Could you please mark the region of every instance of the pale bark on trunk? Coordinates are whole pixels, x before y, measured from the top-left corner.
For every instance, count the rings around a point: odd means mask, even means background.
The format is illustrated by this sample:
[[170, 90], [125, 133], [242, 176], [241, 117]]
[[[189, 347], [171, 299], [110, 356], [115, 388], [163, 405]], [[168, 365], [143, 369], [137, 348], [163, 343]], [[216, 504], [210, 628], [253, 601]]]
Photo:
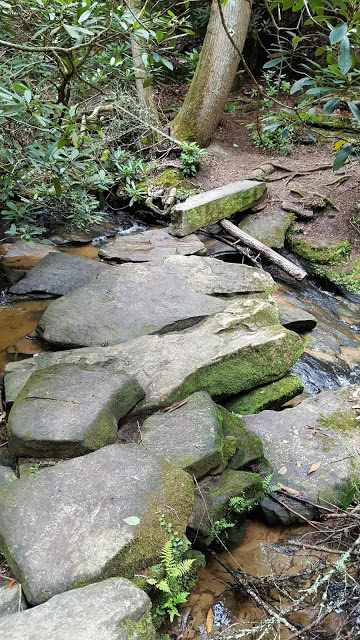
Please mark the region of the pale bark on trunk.
[[[135, 38], [131, 38], [131, 43], [133, 64], [136, 70], [135, 73], [135, 79], [136, 87], [139, 98], [147, 113], [148, 117], [153, 125], [161, 129], [161, 125], [156, 104], [154, 98], [152, 86], [144, 87], [143, 84], [144, 80], [147, 76], [145, 66], [143, 62], [142, 55], [144, 52], [139, 42]], [[129, 7], [136, 18], [140, 13], [141, 9], [141, 0], [129, 0]], [[151, 136], [155, 136], [153, 132]]]
[[[223, 27], [217, 0], [212, 0], [210, 19], [196, 70], [181, 110], [174, 120], [172, 127], [172, 134], [176, 139], [196, 141], [200, 146], [206, 146], [214, 134], [221, 117], [238, 68], [239, 56]], [[253, 0], [227, 0], [226, 4], [222, 6], [223, 15], [229, 32], [241, 52], [243, 49], [247, 34]]]

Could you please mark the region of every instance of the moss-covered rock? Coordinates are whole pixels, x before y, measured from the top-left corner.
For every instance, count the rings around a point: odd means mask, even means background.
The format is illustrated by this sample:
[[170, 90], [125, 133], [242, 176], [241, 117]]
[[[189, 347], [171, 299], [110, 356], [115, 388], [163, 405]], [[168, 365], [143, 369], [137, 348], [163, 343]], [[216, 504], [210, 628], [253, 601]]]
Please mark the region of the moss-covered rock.
[[185, 178], [182, 172], [179, 168], [173, 167], [169, 167], [162, 171], [157, 177], [152, 180], [152, 184], [157, 186], [162, 187], [166, 190], [174, 188], [178, 190], [182, 190], [187, 191], [194, 188], [190, 181]]
[[[237, 539], [245, 533], [245, 524], [247, 517], [247, 507], [252, 508], [262, 500], [263, 496], [262, 482], [260, 474], [231, 470], [226, 470], [223, 474], [206, 478], [200, 482], [195, 492], [194, 508], [188, 525], [188, 536], [198, 546], [208, 546], [214, 542], [218, 536], [224, 539], [231, 535], [233, 540]], [[241, 512], [230, 508], [229, 501], [234, 496], [241, 496], [245, 500], [246, 508]]]
[[284, 247], [286, 233], [292, 223], [294, 218], [292, 214], [284, 211], [280, 211], [266, 215], [262, 213], [258, 214], [250, 214], [241, 219], [239, 224], [239, 228], [250, 235], [254, 237], [267, 246], [278, 249]]
[[141, 445], [130, 444], [109, 446], [86, 456], [73, 459], [11, 483], [0, 490], [0, 547], [10, 566], [15, 577], [21, 585], [30, 604], [39, 604], [59, 593], [114, 576], [130, 577], [160, 560], [162, 549], [169, 536], [168, 529], [160, 524], [161, 513], [183, 537], [193, 503], [193, 482], [190, 475], [159, 458], [150, 456], [147, 450]]
[[169, 232], [176, 236], [184, 236], [216, 222], [237, 212], [243, 211], [249, 208], [263, 195], [266, 190], [266, 184], [262, 182], [258, 182], [249, 180], [243, 180], [226, 185], [213, 190], [190, 197], [186, 201], [175, 206], [173, 210]]
[[353, 260], [350, 259], [338, 265], [329, 265], [311, 264], [310, 268], [310, 272], [323, 280], [328, 282], [345, 291], [355, 294], [360, 295], [360, 258]]
[[255, 414], [266, 409], [270, 409], [277, 408], [289, 400], [303, 392], [304, 388], [304, 384], [296, 374], [290, 373], [280, 380], [274, 382], [241, 395], [230, 399], [225, 405], [228, 410], [240, 415]]
[[222, 417], [222, 426], [225, 438], [224, 442], [228, 441], [227, 455], [223, 457], [227, 463], [229, 457], [229, 468], [236, 470], [245, 469], [251, 464], [262, 459], [264, 454], [261, 439], [247, 428], [246, 424], [240, 416], [232, 413], [222, 406], [216, 405]]

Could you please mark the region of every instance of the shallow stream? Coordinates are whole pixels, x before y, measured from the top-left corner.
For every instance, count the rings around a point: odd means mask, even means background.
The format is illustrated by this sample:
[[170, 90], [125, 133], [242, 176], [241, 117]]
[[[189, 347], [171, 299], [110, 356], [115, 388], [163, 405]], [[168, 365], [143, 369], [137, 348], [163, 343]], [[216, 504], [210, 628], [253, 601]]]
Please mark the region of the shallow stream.
[[[351, 383], [360, 382], [360, 327], [359, 304], [342, 296], [325, 291], [310, 283], [302, 284], [290, 282], [273, 274], [277, 281], [275, 299], [290, 306], [306, 310], [317, 318], [318, 324], [314, 330], [305, 336], [305, 353], [292, 369], [302, 378], [305, 385], [305, 392], [311, 394]], [[206, 639], [210, 632], [226, 628], [237, 622], [244, 624], [259, 619], [259, 611], [250, 602], [229, 589], [226, 583], [230, 578], [210, 556], [207, 567], [200, 573], [200, 578], [187, 603], [181, 607], [182, 616], [169, 630], [172, 636], [184, 640]], [[286, 529], [278, 527], [270, 527], [260, 522], [252, 522], [242, 543], [231, 550], [231, 554], [223, 553], [224, 560], [234, 567], [238, 563], [244, 570], [253, 575], [268, 575], [274, 565], [278, 572], [280, 567], [289, 572], [306, 567], [309, 560], [308, 554], [300, 551], [295, 553], [286, 546], [286, 540], [304, 532], [304, 528]], [[4, 293], [0, 295], [0, 374], [8, 362], [30, 356], [47, 347], [35, 339], [32, 333], [49, 301], [48, 299], [14, 301]], [[97, 259], [98, 247], [89, 244], [65, 249], [67, 253]], [[19, 263], [15, 267], [27, 269], [34, 265], [31, 261], [27, 264]]]

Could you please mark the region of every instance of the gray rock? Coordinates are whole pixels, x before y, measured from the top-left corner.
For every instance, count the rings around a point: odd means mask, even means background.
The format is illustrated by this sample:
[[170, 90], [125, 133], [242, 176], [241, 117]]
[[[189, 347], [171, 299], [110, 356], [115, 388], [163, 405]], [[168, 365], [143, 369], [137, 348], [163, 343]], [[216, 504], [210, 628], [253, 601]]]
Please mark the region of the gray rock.
[[317, 323], [317, 319], [313, 315], [302, 309], [300, 307], [290, 306], [281, 303], [277, 303], [280, 314], [280, 323], [288, 329], [298, 333], [302, 333], [310, 331], [316, 327]]
[[225, 405], [228, 410], [240, 415], [261, 413], [262, 410], [279, 408], [286, 402], [300, 394], [304, 391], [304, 385], [297, 375], [290, 373], [279, 380], [232, 398]]
[[75, 229], [70, 231], [64, 231], [62, 228], [56, 229], [50, 239], [55, 245], [64, 246], [71, 244], [85, 244], [90, 242], [95, 238], [101, 236], [105, 238], [115, 236], [117, 232], [117, 227], [110, 223], [104, 221], [101, 223], [92, 225], [88, 230]]
[[92, 282], [51, 303], [45, 311], [38, 325], [38, 330], [44, 340], [52, 344], [71, 347], [119, 344], [147, 334], [185, 329], [208, 315], [224, 309], [230, 303], [226, 299], [212, 297], [207, 294], [229, 294], [267, 290], [273, 283], [271, 277], [254, 268], [241, 265], [231, 265], [216, 261], [210, 258], [174, 256], [165, 260], [162, 265], [148, 264], [127, 264], [112, 268]]
[[286, 211], [294, 214], [298, 218], [311, 219], [314, 215], [313, 210], [304, 208], [301, 204], [285, 200], [281, 204], [282, 209]]
[[170, 235], [166, 229], [156, 229], [128, 236], [120, 236], [99, 250], [99, 254], [103, 259], [121, 262], [161, 262], [166, 258], [172, 255], [203, 255], [207, 252], [204, 244], [194, 235], [190, 235], [183, 239], [177, 239]]
[[89, 369], [86, 365], [62, 364], [35, 371], [31, 376], [19, 395], [10, 412], [8, 423], [8, 439], [10, 451], [17, 456], [68, 457], [85, 454], [115, 442], [117, 437], [118, 421], [132, 409], [145, 395], [143, 390], [135, 379], [124, 373], [116, 373]]
[[112, 578], [100, 583], [80, 588], [55, 596], [46, 603], [19, 614], [15, 614], [0, 621], [0, 636], [9, 640], [96, 640], [126, 640], [130, 637], [134, 640], [150, 640], [156, 637], [149, 616], [151, 604], [149, 597], [128, 580], [121, 578]]
[[[286, 486], [298, 491], [308, 500], [315, 503], [320, 500], [342, 505], [346, 493], [353, 483], [359, 482], [360, 470], [358, 450], [360, 446], [360, 434], [357, 408], [360, 397], [360, 386], [353, 385], [323, 392], [313, 397], [303, 400], [300, 405], [281, 411], [264, 411], [257, 415], [243, 416], [247, 426], [262, 439], [265, 457], [270, 461], [274, 471], [272, 484], [279, 482]], [[297, 521], [296, 516], [270, 499], [266, 499], [263, 506], [267, 518], [271, 523], [280, 521], [284, 524]], [[317, 515], [317, 509], [281, 495], [281, 500], [288, 502], [293, 509], [311, 519]], [[309, 468], [320, 461], [320, 467], [309, 475]]]
[[24, 361], [8, 364], [6, 368], [5, 385], [7, 402], [13, 401], [34, 369], [61, 363], [83, 363], [100, 365], [115, 371], [125, 371], [136, 378], [146, 393], [145, 401], [136, 407], [136, 411], [153, 411], [184, 399], [193, 392], [205, 390], [215, 399], [224, 398], [272, 381], [282, 377], [303, 352], [303, 342], [298, 335], [283, 328], [278, 322], [278, 313], [275, 305], [268, 302], [269, 296], [257, 294], [256, 296], [243, 296], [233, 303], [223, 312], [214, 315], [192, 328], [185, 331], [161, 335], [144, 336], [124, 344], [111, 347], [82, 349], [55, 353], [44, 353]]
[[[261, 478], [259, 474], [242, 471], [227, 470], [219, 476], [209, 476], [200, 481], [195, 491], [194, 508], [189, 521], [188, 530], [189, 538], [198, 544], [208, 546], [216, 539], [216, 535], [226, 531], [225, 538], [229, 543], [242, 539], [245, 532], [244, 526], [246, 519], [246, 515], [232, 511], [229, 506], [230, 498], [242, 495], [253, 506], [261, 501], [263, 497]], [[221, 531], [216, 524], [222, 520], [232, 525]]]
[[199, 478], [205, 475], [211, 469], [220, 463], [222, 459], [223, 434], [215, 405], [208, 393], [201, 391], [191, 395], [182, 406], [170, 412], [155, 414], [144, 421], [141, 429], [142, 435], [142, 442], [149, 451], [165, 458], [176, 466]]
[[41, 259], [50, 253], [57, 253], [58, 251], [56, 248], [50, 245], [46, 245], [39, 242], [30, 243], [23, 240], [18, 240], [14, 243], [10, 244], [4, 256], [4, 264], [17, 268], [25, 268], [27, 269], [35, 264]]
[[0, 466], [0, 487], [4, 486], [11, 482], [12, 482], [17, 479], [16, 475], [10, 467], [2, 466]]
[[[2, 621], [2, 618], [18, 612], [27, 609], [27, 605], [23, 593], [19, 594], [20, 585], [16, 582], [8, 589], [8, 583], [1, 581], [0, 586], [0, 632], [2, 625], [7, 625], [7, 620]], [[9, 635], [9, 628], [7, 628], [7, 633], [4, 633], [4, 638]]]
[[250, 465], [260, 461], [264, 455], [261, 439], [247, 428], [245, 421], [238, 415], [232, 413], [222, 406], [217, 405], [218, 411], [220, 411], [222, 418], [222, 426], [225, 439], [228, 448], [227, 453], [230, 458], [228, 468], [236, 470], [244, 470]]
[[[20, 581], [27, 599], [32, 604], [39, 604], [58, 594], [80, 585], [84, 585], [114, 576], [130, 576], [159, 561], [162, 548], [169, 536], [159, 524], [158, 510], [170, 521], [182, 537], [192, 508], [193, 488], [191, 476], [159, 458], [153, 457], [141, 445], [129, 444], [125, 445], [111, 445], [88, 455], [68, 460], [5, 486], [0, 493], [0, 540], [2, 548], [6, 548], [6, 557], [16, 579]], [[133, 526], [124, 520], [130, 517], [139, 517], [139, 524]]]
[[102, 263], [86, 258], [58, 252], [49, 254], [40, 260], [21, 281], [11, 287], [9, 291], [14, 294], [47, 294], [53, 296], [61, 296], [96, 279], [99, 274], [107, 271], [109, 267]]
[[169, 232], [176, 236], [184, 236], [216, 222], [233, 214], [247, 209], [265, 193], [266, 187], [266, 183], [248, 180], [244, 180], [231, 183], [210, 191], [192, 196], [182, 203], [176, 205], [173, 210]]
[[20, 271], [12, 268], [5, 265], [0, 262], [0, 291], [4, 290], [10, 285], [14, 284], [24, 277], [25, 273], [24, 271]]
[[245, 216], [241, 221], [239, 225], [240, 229], [257, 239], [264, 244], [272, 248], [284, 248], [286, 232], [291, 225], [292, 221], [292, 216], [288, 213], [282, 212], [267, 214], [261, 213], [255, 214], [250, 214]]

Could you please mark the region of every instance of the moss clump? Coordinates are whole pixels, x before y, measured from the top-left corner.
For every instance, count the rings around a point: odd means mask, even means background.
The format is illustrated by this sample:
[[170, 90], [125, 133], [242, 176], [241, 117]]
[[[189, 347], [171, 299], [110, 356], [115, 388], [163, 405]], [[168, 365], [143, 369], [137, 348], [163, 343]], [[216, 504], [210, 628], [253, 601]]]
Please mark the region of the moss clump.
[[314, 264], [310, 266], [310, 272], [315, 275], [331, 283], [352, 293], [360, 295], [360, 258], [358, 258], [354, 261], [349, 261], [337, 266], [323, 266]]
[[225, 441], [229, 442], [227, 452], [234, 452], [231, 454], [230, 469], [244, 469], [252, 463], [261, 459], [264, 454], [261, 438], [247, 429], [245, 421], [241, 417], [230, 412], [223, 407], [218, 406], [218, 409], [221, 413], [223, 417], [223, 430], [225, 437]]
[[84, 438], [84, 447], [90, 451], [88, 452], [94, 451], [110, 444], [115, 443], [117, 435], [117, 423], [109, 409], [105, 408], [96, 419], [93, 425]]
[[164, 189], [179, 188], [186, 190], [193, 187], [190, 182], [185, 179], [180, 169], [176, 168], [167, 168], [158, 176], [153, 180], [153, 184], [159, 186], [163, 187]]
[[359, 430], [359, 424], [353, 411], [351, 410], [342, 410], [344, 411], [335, 412], [329, 416], [321, 415], [317, 420], [317, 425], [325, 429], [335, 430], [344, 434], [351, 436], [351, 432]]
[[258, 388], [229, 400], [225, 405], [227, 409], [237, 414], [243, 415], [252, 414], [256, 414], [263, 410], [281, 406], [281, 405], [304, 391], [304, 386], [301, 380], [294, 374], [289, 374], [283, 378], [268, 385]]
[[136, 621], [129, 619], [123, 623], [122, 627], [126, 634], [126, 640], [156, 640], [156, 633], [153, 625], [151, 616], [150, 612], [148, 612], [142, 616], [140, 620]]
[[339, 243], [334, 247], [317, 246], [312, 244], [309, 242], [297, 237], [290, 231], [287, 235], [287, 239], [294, 253], [307, 260], [311, 263], [324, 264], [330, 264], [332, 265], [341, 263], [342, 259], [350, 253], [350, 245], [348, 241], [344, 241]]

